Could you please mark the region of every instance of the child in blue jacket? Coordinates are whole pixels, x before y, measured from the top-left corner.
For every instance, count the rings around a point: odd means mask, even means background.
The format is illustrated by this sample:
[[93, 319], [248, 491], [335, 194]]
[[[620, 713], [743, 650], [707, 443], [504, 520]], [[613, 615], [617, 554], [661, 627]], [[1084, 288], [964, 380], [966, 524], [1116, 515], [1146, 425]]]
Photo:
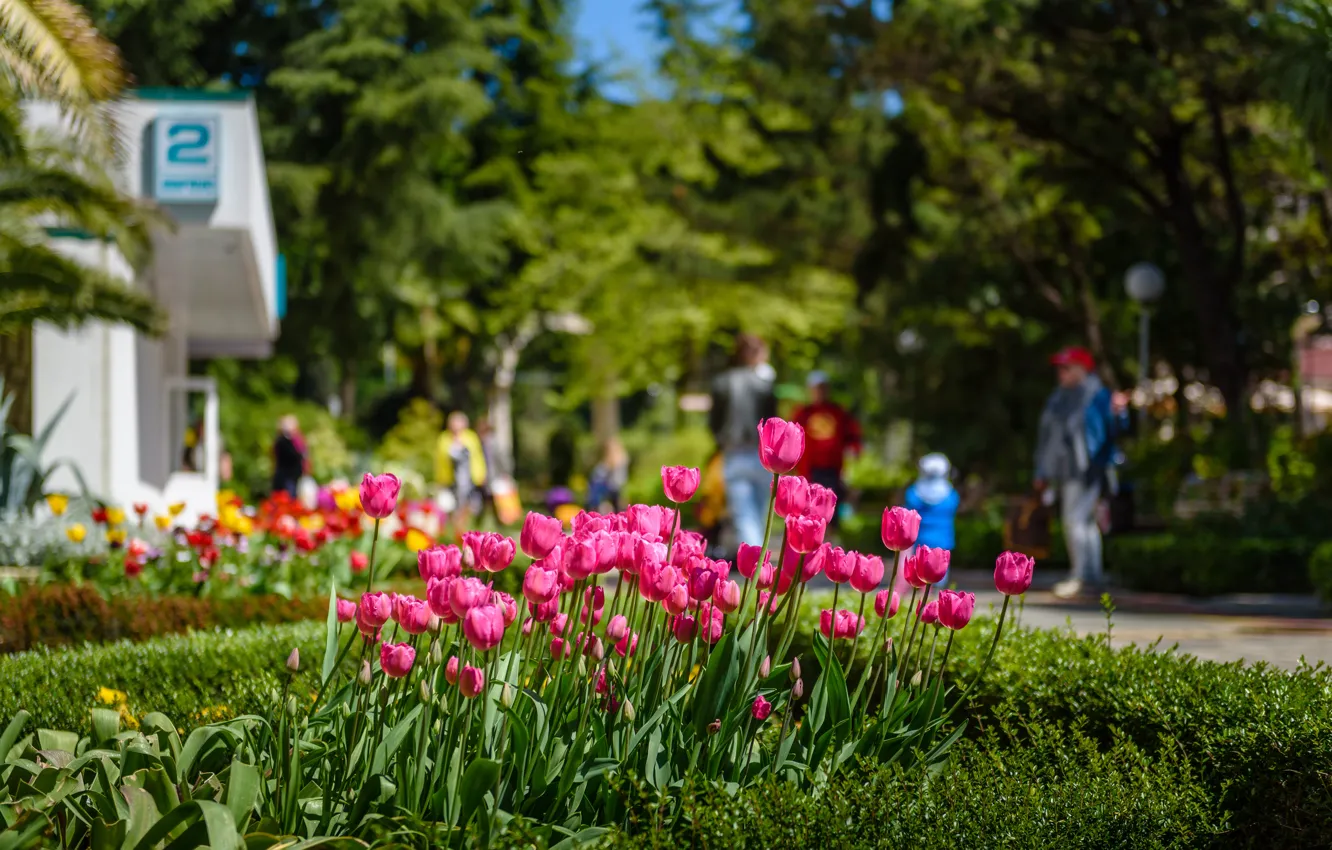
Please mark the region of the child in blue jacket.
[[[960, 496], [949, 480], [951, 465], [947, 457], [940, 453], [931, 453], [921, 459], [918, 466], [919, 478], [907, 488], [904, 499], [906, 507], [917, 512], [922, 517], [917, 543], [932, 548], [952, 550], [955, 546], [955, 518], [960, 502]], [[941, 586], [947, 583], [946, 575]]]

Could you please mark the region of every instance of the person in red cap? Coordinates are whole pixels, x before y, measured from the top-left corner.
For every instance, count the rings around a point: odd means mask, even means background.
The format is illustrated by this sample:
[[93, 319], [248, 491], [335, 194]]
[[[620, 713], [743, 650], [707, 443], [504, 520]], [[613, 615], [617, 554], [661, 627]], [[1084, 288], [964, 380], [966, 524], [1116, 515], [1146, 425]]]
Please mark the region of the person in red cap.
[[1089, 350], [1069, 346], [1050, 358], [1057, 371], [1058, 385], [1049, 398], [1041, 415], [1035, 462], [1035, 485], [1050, 504], [1057, 497], [1071, 566], [1070, 578], [1056, 585], [1055, 595], [1066, 598], [1099, 590], [1103, 583], [1101, 533], [1096, 520], [1096, 509], [1108, 485], [1107, 474], [1115, 456], [1115, 439], [1128, 430], [1126, 395], [1109, 391], [1095, 373], [1095, 362]]

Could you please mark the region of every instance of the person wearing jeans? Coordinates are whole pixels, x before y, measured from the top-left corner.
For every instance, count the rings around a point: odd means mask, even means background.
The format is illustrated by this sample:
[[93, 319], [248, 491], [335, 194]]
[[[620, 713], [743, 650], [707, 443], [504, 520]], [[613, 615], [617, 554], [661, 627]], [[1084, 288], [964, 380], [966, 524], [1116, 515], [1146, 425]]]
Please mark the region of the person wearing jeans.
[[738, 542], [759, 546], [763, 541], [765, 514], [768, 509], [772, 476], [762, 467], [758, 452], [758, 422], [776, 415], [776, 401], [773, 389], [775, 373], [767, 363], [767, 347], [759, 338], [742, 333], [737, 339], [733, 366], [714, 379], [709, 423], [722, 458], [727, 505]]
[[1063, 599], [1098, 590], [1103, 585], [1101, 532], [1097, 520], [1097, 507], [1106, 488], [1107, 473], [1115, 455], [1115, 438], [1128, 431], [1126, 395], [1110, 392], [1096, 375], [1094, 359], [1086, 349], [1074, 347], [1059, 351], [1051, 360], [1057, 371], [1058, 385], [1049, 398], [1041, 415], [1036, 455], [1035, 486], [1049, 505], [1058, 497], [1071, 569], [1070, 578], [1056, 585], [1055, 594]]

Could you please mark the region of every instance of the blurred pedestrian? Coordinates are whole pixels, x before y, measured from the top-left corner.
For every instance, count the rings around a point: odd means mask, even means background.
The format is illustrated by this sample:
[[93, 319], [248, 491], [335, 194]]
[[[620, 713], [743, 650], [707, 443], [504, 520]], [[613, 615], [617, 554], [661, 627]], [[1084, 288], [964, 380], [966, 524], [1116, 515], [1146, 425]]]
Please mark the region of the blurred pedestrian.
[[480, 499], [487, 475], [486, 458], [479, 437], [470, 427], [469, 419], [464, 413], [455, 411], [449, 415], [446, 428], [437, 441], [435, 457], [436, 483], [451, 492], [455, 505], [455, 529], [459, 531], [471, 530], [471, 519], [480, 512]]
[[302, 477], [309, 475], [310, 467], [307, 444], [300, 430], [299, 421], [295, 415], [287, 414], [280, 418], [278, 424], [278, 432], [273, 445], [273, 474], [271, 492], [284, 492], [293, 498], [298, 497], [298, 490]]
[[[826, 487], [835, 493], [840, 507], [845, 495], [843, 471], [847, 453], [859, 454], [862, 447], [861, 429], [853, 414], [829, 397], [829, 376], [824, 372], [816, 370], [809, 373], [806, 383], [810, 398], [809, 403], [796, 411], [793, 419], [805, 428], [806, 448], [797, 471], [810, 481]], [[835, 513], [832, 521], [835, 527], [839, 512]]]
[[1115, 439], [1128, 431], [1127, 398], [1123, 393], [1111, 393], [1096, 374], [1093, 356], [1084, 348], [1072, 347], [1059, 351], [1050, 360], [1056, 369], [1057, 387], [1050, 396], [1041, 415], [1035, 462], [1035, 486], [1047, 505], [1058, 501], [1071, 567], [1070, 577], [1055, 586], [1055, 594], [1063, 599], [1098, 590], [1103, 586], [1101, 531], [1097, 519], [1099, 502], [1109, 489], [1108, 473], [1115, 456]]
[[[932, 453], [922, 457], [918, 464], [919, 476], [907, 489], [904, 496], [904, 506], [919, 513], [921, 520], [916, 545], [923, 545], [933, 549], [953, 550], [956, 546], [955, 519], [961, 500], [959, 494], [950, 481], [951, 464], [947, 457], [940, 453]], [[946, 574], [941, 585], [947, 582]]]
[[765, 513], [768, 509], [772, 476], [762, 466], [758, 452], [758, 422], [776, 415], [777, 409], [774, 387], [775, 372], [767, 362], [768, 349], [764, 341], [754, 335], [740, 334], [737, 338], [732, 366], [714, 379], [709, 423], [718, 448], [722, 453], [722, 466], [726, 487], [726, 498], [731, 520], [739, 542], [759, 546], [763, 541]]
[[609, 507], [611, 512], [618, 512], [621, 508], [621, 494], [628, 481], [629, 471], [629, 457], [622, 442], [616, 437], [611, 437], [604, 443], [600, 460], [594, 467], [588, 481], [587, 508], [594, 511], [603, 511], [605, 507]]

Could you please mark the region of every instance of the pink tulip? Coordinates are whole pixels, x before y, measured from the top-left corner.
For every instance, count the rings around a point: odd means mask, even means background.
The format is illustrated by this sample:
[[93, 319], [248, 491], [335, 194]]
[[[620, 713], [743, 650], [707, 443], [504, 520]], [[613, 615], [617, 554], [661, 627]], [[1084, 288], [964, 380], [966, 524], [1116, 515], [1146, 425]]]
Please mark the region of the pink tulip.
[[533, 629], [534, 625], [537, 621], [534, 618], [530, 617], [523, 621], [521, 629], [521, 633], [524, 638], [530, 635]]
[[895, 552], [905, 551], [914, 545], [919, 533], [921, 518], [917, 512], [901, 507], [885, 508], [881, 526], [881, 537], [884, 547]]
[[575, 515], [571, 524], [574, 536], [579, 537], [610, 530], [610, 518], [597, 512], [584, 510]]
[[431, 578], [455, 578], [461, 575], [462, 553], [456, 546], [446, 546], [436, 545], [417, 552], [418, 570], [422, 579], [428, 582]]
[[485, 686], [485, 675], [483, 671], [471, 666], [464, 666], [458, 677], [459, 688], [465, 698], [472, 699], [478, 696], [483, 690]]
[[798, 424], [789, 422], [778, 418], [770, 418], [758, 424], [760, 462], [769, 473], [778, 474], [790, 472], [797, 464], [804, 453], [805, 445], [804, 429]]
[[[853, 552], [846, 552], [837, 547], [830, 547], [825, 543], [820, 546], [815, 554], [827, 552], [827, 557], [821, 561], [824, 574], [835, 584], [843, 584], [850, 580], [857, 566], [857, 555]], [[811, 555], [809, 560], [813, 560], [815, 556]]]
[[760, 589], [767, 589], [772, 587], [776, 576], [776, 570], [769, 560], [765, 560], [765, 564], [758, 574], [755, 580], [756, 586]]
[[476, 568], [488, 572], [498, 572], [507, 568], [512, 562], [516, 553], [516, 545], [512, 538], [495, 532], [480, 533], [476, 532], [468, 532], [463, 535], [463, 543], [471, 550]]
[[658, 602], [664, 601], [678, 583], [678, 575], [676, 569], [670, 566], [663, 565], [649, 567], [640, 573], [640, 593], [647, 601]]
[[665, 494], [670, 501], [677, 503], [682, 503], [690, 501], [698, 490], [700, 483], [700, 471], [696, 468], [679, 466], [661, 467], [661, 477]]
[[355, 617], [357, 608], [356, 604], [348, 600], [338, 599], [336, 604], [337, 608], [337, 618], [340, 623], [350, 622]]
[[464, 577], [452, 581], [449, 590], [449, 604], [453, 614], [460, 618], [465, 616], [473, 607], [486, 604], [490, 599], [492, 589], [478, 579], [473, 577]]
[[716, 644], [721, 638], [724, 632], [724, 613], [712, 603], [706, 603], [699, 608], [697, 620], [700, 637], [709, 645]]
[[633, 656], [636, 652], [638, 641], [638, 633], [632, 633], [632, 635], [627, 635], [615, 643], [615, 651], [622, 657]]
[[554, 569], [544, 569], [540, 561], [529, 566], [524, 576], [522, 591], [526, 599], [531, 603], [540, 604], [552, 601], [559, 595], [560, 589], [559, 572]]
[[583, 650], [583, 654], [595, 662], [599, 662], [604, 658], [605, 654], [604, 644], [600, 637], [593, 635], [585, 644]]
[[368, 556], [363, 552], [354, 549], [349, 555], [349, 562], [350, 568], [353, 573], [359, 573], [364, 571], [368, 566]]
[[606, 637], [613, 643], [617, 643], [629, 633], [629, 627], [626, 615], [617, 615], [612, 617], [606, 629]]
[[836, 639], [851, 639], [857, 636], [864, 628], [864, 621], [854, 613], [848, 610], [839, 610], [835, 612], [824, 608], [820, 613], [820, 630], [823, 635], [831, 640]]
[[678, 615], [687, 610], [689, 603], [689, 593], [686, 585], [676, 585], [662, 602], [663, 606], [668, 613], [672, 615]]
[[934, 549], [924, 545], [918, 546], [915, 554], [917, 578], [929, 584], [935, 584], [943, 580], [947, 573], [951, 555], [950, 550]]
[[493, 593], [491, 603], [499, 608], [503, 614], [504, 624], [506, 628], [514, 622], [517, 618], [518, 610], [516, 603], [512, 596], [504, 592], [498, 591]]
[[604, 616], [604, 608], [597, 608], [593, 609], [588, 607], [583, 607], [580, 613], [580, 622], [587, 624], [591, 619], [591, 625], [595, 626], [600, 623]]
[[647, 536], [659, 537], [665, 540], [669, 538], [673, 530], [675, 512], [657, 505], [630, 505], [626, 510], [627, 521], [629, 530]]
[[641, 538], [629, 532], [611, 532], [616, 544], [616, 567], [626, 574], [636, 574], [638, 563], [636, 556], [637, 541]]
[[671, 621], [672, 632], [677, 642], [686, 643], [692, 641], [697, 634], [698, 630], [697, 622], [693, 616], [681, 613], [674, 616]]
[[599, 574], [605, 574], [615, 567], [618, 559], [618, 547], [616, 538], [609, 532], [602, 532], [594, 533], [591, 538], [597, 555], [597, 564], [595, 571]]
[[775, 614], [780, 604], [781, 599], [780, 595], [764, 591], [759, 594], [759, 603], [758, 607], [761, 612], [766, 605], [769, 614]]
[[551, 657], [557, 659], [562, 657], [567, 658], [571, 656], [572, 652], [572, 644], [559, 637], [552, 637], [550, 644], [550, 651]]
[[774, 500], [774, 512], [784, 519], [805, 514], [809, 503], [810, 485], [805, 478], [797, 476], [784, 476], [778, 479]]
[[448, 661], [445, 668], [445, 678], [449, 685], [456, 685], [459, 677], [460, 661], [457, 656], [452, 656]]
[[770, 716], [772, 709], [771, 703], [761, 695], [757, 695], [754, 700], [751, 707], [751, 714], [754, 719], [761, 722], [766, 720]]
[[760, 679], [765, 679], [769, 677], [771, 670], [771, 656], [765, 656], [763, 662], [761, 662], [758, 673]]
[[386, 675], [392, 678], [401, 678], [406, 676], [412, 669], [415, 657], [415, 651], [409, 643], [392, 644], [386, 643], [380, 647], [380, 659], [381, 667]]
[[699, 533], [682, 529], [677, 531], [674, 548], [672, 552], [672, 565], [679, 567], [684, 565], [693, 559], [704, 557], [707, 550], [707, 540]]
[[930, 584], [918, 575], [918, 558], [916, 554], [913, 554], [904, 560], [902, 572], [902, 577], [905, 582], [914, 588], [919, 589], [923, 589]]
[[1026, 592], [1031, 587], [1035, 563], [1034, 559], [1016, 552], [1005, 552], [997, 558], [994, 578], [996, 589], [1007, 596], [1020, 595]]
[[599, 559], [596, 547], [592, 540], [571, 541], [563, 547], [564, 556], [562, 567], [572, 579], [581, 580], [588, 578], [598, 569]]
[[740, 587], [736, 582], [728, 580], [719, 583], [715, 588], [712, 598], [717, 607], [725, 613], [731, 613], [738, 609], [741, 601], [742, 595]]
[[809, 490], [809, 499], [806, 514], [830, 523], [835, 515], [837, 500], [836, 493], [830, 489], [817, 484], [811, 484]]
[[397, 476], [391, 473], [376, 475], [365, 473], [360, 486], [360, 499], [363, 513], [373, 519], [381, 520], [393, 514], [396, 506], [401, 484]]
[[395, 614], [395, 620], [403, 630], [410, 634], [417, 635], [427, 631], [434, 616], [428, 604], [413, 597], [404, 597], [401, 601]]
[[548, 622], [554, 619], [559, 613], [558, 608], [559, 603], [557, 599], [553, 599], [544, 603], [536, 603], [529, 601], [528, 606], [531, 617], [539, 622]]
[[375, 628], [383, 626], [392, 617], [393, 607], [393, 601], [389, 594], [381, 592], [363, 594], [358, 609], [359, 621]]
[[696, 601], [702, 601], [712, 597], [718, 578], [717, 573], [713, 570], [711, 562], [705, 558], [695, 558], [688, 579], [688, 595]]
[[610, 685], [604, 668], [598, 669], [594, 687], [594, 692], [599, 695], [606, 695], [610, 693]]
[[[759, 558], [763, 551], [761, 546], [746, 544], [740, 544], [736, 560], [736, 567], [743, 577], [747, 579], [752, 579], [758, 570]], [[771, 554], [769, 551], [764, 558], [764, 564], [771, 566]]]
[[555, 615], [550, 621], [549, 630], [552, 635], [559, 636], [563, 634], [566, 630], [568, 625], [569, 617], [567, 613], [562, 612]]
[[545, 558], [563, 540], [563, 526], [559, 519], [546, 516], [530, 511], [526, 516], [520, 535], [520, 547], [525, 554], [534, 559]]
[[822, 520], [807, 516], [790, 517], [786, 521], [786, 530], [788, 546], [797, 552], [805, 554], [811, 553], [823, 543], [827, 524]]
[[588, 587], [584, 593], [584, 605], [597, 609], [603, 608], [605, 604], [605, 593], [603, 587]]
[[456, 622], [458, 616], [453, 612], [450, 602], [450, 591], [454, 578], [432, 578], [427, 581], [427, 589], [426, 598], [432, 612], [449, 622]]
[[939, 596], [937, 614], [940, 624], [955, 631], [966, 627], [973, 616], [975, 604], [975, 594], [968, 592], [958, 592], [946, 589], [941, 591]]
[[894, 590], [883, 590], [876, 595], [875, 602], [875, 613], [881, 618], [886, 618], [890, 619], [896, 615], [900, 605], [900, 596], [898, 592]]
[[505, 626], [504, 617], [500, 608], [494, 605], [484, 604], [472, 607], [463, 617], [462, 622], [463, 635], [477, 652], [485, 652], [498, 646], [502, 642]]
[[663, 565], [667, 552], [667, 545], [654, 539], [649, 539], [640, 535], [635, 537], [634, 569], [630, 570], [632, 574], [641, 575], [645, 569]]
[[939, 604], [937, 600], [932, 600], [919, 606], [919, 619], [922, 624], [929, 625], [934, 625], [939, 623]]
[[856, 562], [855, 569], [850, 578], [850, 584], [857, 592], [866, 593], [874, 591], [882, 580], [885, 572], [883, 561], [878, 556], [868, 556], [856, 553]]

